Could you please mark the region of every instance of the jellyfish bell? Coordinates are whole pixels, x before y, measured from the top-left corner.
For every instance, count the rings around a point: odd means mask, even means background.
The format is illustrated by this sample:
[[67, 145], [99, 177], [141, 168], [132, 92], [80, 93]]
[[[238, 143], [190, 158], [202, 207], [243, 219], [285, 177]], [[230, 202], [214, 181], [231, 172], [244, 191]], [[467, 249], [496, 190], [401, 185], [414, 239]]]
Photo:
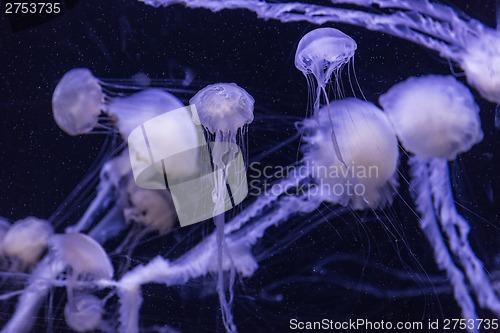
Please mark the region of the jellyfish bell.
[[[179, 99], [164, 90], [156, 88], [151, 88], [136, 93], [129, 96], [114, 98], [109, 104], [107, 110], [108, 115], [112, 117], [115, 121], [115, 125], [124, 139], [128, 138], [132, 130], [140, 126], [145, 122], [158, 116], [175, 109], [181, 108], [185, 105]], [[183, 124], [185, 122], [180, 122], [179, 126]]]
[[[327, 201], [359, 210], [370, 208], [380, 208], [391, 202], [396, 182], [396, 171], [398, 164], [398, 148], [396, 135], [386, 115], [372, 103], [354, 98], [330, 101], [330, 107], [323, 107], [319, 112], [317, 117], [309, 118], [304, 121], [302, 128], [305, 143], [303, 147], [304, 157], [304, 162], [318, 185], [321, 197]], [[336, 155], [330, 139], [331, 125], [337, 135], [340, 152], [344, 158], [345, 164], [340, 161]], [[328, 122], [329, 113], [333, 113], [332, 124]]]
[[482, 96], [489, 101], [500, 104], [500, 56], [500, 33], [496, 31], [485, 30], [481, 38], [471, 37], [467, 39], [470, 45], [461, 53], [458, 61], [461, 67], [464, 71], [466, 75], [467, 81], [470, 85], [477, 89]]
[[193, 121], [198, 125], [202, 125], [212, 133], [216, 133], [217, 131], [226, 132], [236, 135], [237, 130], [247, 124], [253, 121], [254, 98], [243, 89], [234, 83], [219, 83], [210, 85], [201, 90], [190, 100], [190, 104], [196, 105], [198, 115], [193, 117]]
[[[309, 95], [313, 97], [312, 105], [314, 114], [318, 113], [320, 107], [321, 93], [324, 96], [327, 106], [330, 99], [326, 91], [326, 86], [331, 80], [332, 73], [335, 75], [335, 82], [339, 81], [338, 77], [342, 67], [350, 61], [354, 55], [357, 45], [353, 39], [337, 29], [331, 28], [319, 28], [310, 32], [303, 36], [298, 45], [295, 57], [295, 67], [302, 72], [306, 78], [309, 86]], [[344, 160], [340, 151], [335, 132], [332, 127], [330, 134], [331, 144], [333, 145], [335, 154], [341, 162], [345, 164]], [[317, 86], [315, 89], [309, 77], [310, 75], [314, 76]], [[344, 95], [337, 86], [338, 95]], [[331, 115], [328, 119], [332, 124]]]
[[55, 257], [53, 258], [63, 263], [71, 269], [71, 275], [73, 279], [93, 280], [104, 279], [111, 279], [114, 273], [113, 267], [105, 251], [100, 244], [87, 235], [80, 233], [69, 233], [65, 234], [53, 234], [48, 241], [51, 254]]
[[8, 229], [3, 238], [2, 251], [12, 262], [14, 270], [23, 270], [34, 265], [38, 260], [46, 249], [49, 237], [53, 234], [53, 229], [49, 222], [32, 216], [16, 222]]
[[[55, 88], [52, 99], [53, 114], [56, 122], [63, 131], [73, 136], [85, 134], [104, 129], [105, 134], [111, 131], [110, 127], [103, 121], [108, 120], [117, 129], [125, 140], [132, 130], [147, 120], [166, 112], [182, 107], [183, 103], [164, 89], [160, 88], [149, 88], [142, 85], [137, 85], [136, 80], [123, 79], [123, 84], [118, 84], [113, 80], [99, 79], [87, 68], [75, 68], [65, 73]], [[164, 80], [160, 85], [169, 82]]]
[[67, 133], [72, 136], [88, 133], [97, 125], [99, 116], [104, 108], [104, 95], [98, 79], [94, 77], [90, 70], [83, 68], [76, 68], [65, 73], [55, 88], [52, 99], [52, 105], [54, 118], [59, 127]]
[[325, 87], [330, 80], [332, 74], [339, 70], [343, 65], [347, 64], [354, 55], [357, 45], [353, 39], [344, 33], [334, 28], [319, 28], [310, 32], [303, 36], [298, 45], [295, 57], [295, 67], [302, 72], [306, 77], [311, 74], [315, 77], [319, 87]]
[[386, 93], [380, 97], [380, 103], [392, 123], [397, 134], [405, 149], [422, 159], [431, 158], [444, 158], [452, 161], [457, 154], [467, 151], [475, 144], [481, 141], [483, 137], [479, 116], [479, 109], [470, 91], [461, 83], [451, 76], [428, 75], [420, 77], [411, 77], [405, 81], [395, 85]]
[[130, 222], [139, 223], [149, 230], [157, 231], [162, 235], [171, 231], [175, 224], [177, 218], [171, 194], [168, 190], [151, 190], [141, 188], [130, 178], [127, 187], [127, 192], [129, 200], [127, 206], [123, 209], [123, 214], [126, 222]]
[[[193, 113], [193, 122], [206, 128], [210, 133], [215, 134], [215, 144], [212, 154], [214, 162], [218, 167], [223, 168], [227, 161], [231, 161], [237, 151], [236, 142], [236, 136], [239, 130], [244, 128], [244, 126], [252, 122], [254, 118], [253, 114], [255, 99], [243, 89], [234, 83], [216, 83], [208, 86], [199, 91], [196, 95], [191, 98], [190, 103], [197, 106]], [[223, 156], [227, 153], [229, 154], [223, 162]]]

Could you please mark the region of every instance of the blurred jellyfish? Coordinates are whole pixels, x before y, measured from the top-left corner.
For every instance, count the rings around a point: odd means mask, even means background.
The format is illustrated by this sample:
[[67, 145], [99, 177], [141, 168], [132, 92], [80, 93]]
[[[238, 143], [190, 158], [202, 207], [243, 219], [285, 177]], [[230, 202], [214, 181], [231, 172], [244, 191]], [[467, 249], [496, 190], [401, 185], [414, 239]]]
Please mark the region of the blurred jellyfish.
[[[85, 68], [76, 68], [65, 73], [55, 88], [52, 99], [53, 114], [56, 122], [60, 128], [70, 135], [78, 135], [90, 133], [94, 129], [103, 129], [108, 130], [110, 128], [99, 123], [100, 117], [106, 115], [110, 118], [111, 122], [116, 122], [121, 135], [125, 140], [131, 130], [157, 115], [184, 106], [178, 99], [161, 89], [146, 89], [130, 96], [115, 96], [111, 89], [121, 88], [122, 86], [111, 85], [94, 77], [91, 71]], [[139, 107], [143, 112], [137, 112]]]
[[[164, 90], [156, 88], [149, 88], [130, 95], [110, 97], [104, 94], [102, 88], [106, 86], [103, 81], [96, 79], [88, 69], [78, 68], [66, 73], [55, 88], [53, 96], [53, 111], [56, 122], [64, 131], [71, 135], [86, 134], [99, 127], [99, 117], [106, 114], [123, 139], [127, 139], [133, 129], [139, 127], [146, 121], [169, 111], [183, 107], [182, 102]], [[99, 215], [107, 210], [105, 217], [90, 231], [90, 235], [103, 243], [121, 231], [132, 221], [146, 225], [142, 234], [156, 230], [163, 233], [171, 229], [173, 209], [171, 197], [167, 191], [159, 195], [147, 190], [142, 190], [130, 181], [132, 172], [128, 150], [124, 150], [120, 155], [106, 162], [100, 173], [100, 182], [97, 188], [97, 194], [85, 212], [77, 223], [67, 228], [67, 232], [79, 232], [87, 230]], [[167, 146], [176, 141], [178, 133], [182, 133], [188, 142], [184, 142], [185, 145], [194, 146], [198, 139], [197, 132], [193, 125], [186, 122], [178, 122], [163, 130], [170, 132], [171, 140], [163, 143]], [[175, 165], [170, 165], [167, 160], [164, 171], [173, 178], [191, 174], [194, 170], [186, 165], [183, 169]], [[133, 153], [132, 158], [149, 163], [149, 157]], [[155, 208], [158, 201], [143, 200], [148, 197], [160, 199], [164, 204]], [[185, 157], [196, 164], [196, 157], [194, 152]], [[165, 216], [160, 220], [155, 220], [160, 213], [154, 211], [159, 209]], [[125, 240], [121, 247], [134, 247]], [[137, 228], [132, 228], [129, 239], [137, 232]], [[121, 192], [129, 194], [124, 196]]]
[[[290, 3], [277, 3], [261, 1], [243, 0], [228, 2], [213, 0], [139, 0], [154, 7], [167, 6], [179, 3], [192, 8], [202, 7], [217, 12], [223, 9], [234, 9], [241, 8], [255, 12], [261, 19], [274, 19], [284, 22], [304, 21], [320, 25], [330, 22], [346, 23], [389, 34], [414, 42], [437, 52], [444, 58], [453, 60], [464, 70], [469, 84], [477, 89], [484, 98], [492, 102], [500, 103], [500, 61], [498, 61], [500, 52], [500, 40], [498, 32], [467, 16], [456, 12], [450, 7], [427, 0], [418, 1], [406, 0], [397, 1], [391, 0], [331, 0], [332, 6], [325, 6], [298, 2]], [[349, 9], [334, 6], [344, 4], [357, 6]]]
[[[396, 177], [399, 156], [396, 137], [387, 118], [383, 112], [371, 103], [353, 98], [330, 102], [330, 106], [322, 108], [317, 117], [306, 119], [303, 123], [304, 140], [306, 144], [303, 146], [304, 158], [312, 175], [323, 192], [323, 200], [360, 210], [370, 208], [377, 209], [391, 203], [397, 182]], [[331, 145], [328, 141], [332, 129], [337, 133], [340, 152], [344, 158], [344, 163], [335, 155]], [[329, 122], [328, 118], [332, 119], [333, 129]]]
[[48, 241], [49, 245], [49, 254], [38, 263], [32, 274], [27, 287], [19, 299], [15, 312], [1, 332], [8, 333], [19, 333], [29, 331], [41, 303], [52, 286], [58, 285], [58, 277], [65, 273], [65, 284], [67, 292], [67, 305], [64, 311], [66, 321], [69, 327], [78, 332], [84, 332], [98, 329], [101, 323], [102, 303], [91, 294], [95, 291], [95, 282], [102, 279], [109, 280], [113, 275], [114, 270], [106, 253], [96, 241], [83, 234], [72, 233], [68, 234], [56, 234], [51, 236]]
[[[462, 317], [468, 319], [476, 319], [477, 315], [470, 291], [467, 286], [466, 279], [477, 296], [479, 305], [492, 311], [496, 316], [500, 316], [500, 301], [493, 288], [490, 279], [484, 270], [482, 262], [477, 258], [468, 241], [469, 226], [467, 222], [457, 211], [454, 204], [447, 161], [456, 159], [457, 154], [468, 151], [472, 146], [483, 139], [478, 108], [470, 91], [453, 77], [430, 75], [417, 78], [413, 77], [392, 87], [388, 92], [380, 97], [380, 103], [389, 117], [404, 148], [415, 155], [409, 161], [416, 205], [421, 215], [420, 224], [434, 249], [435, 257], [439, 267], [446, 271], [454, 289], [454, 295], [462, 310]], [[445, 243], [443, 239], [447, 239], [449, 243], [449, 250]], [[476, 331], [477, 327], [467, 328], [471, 331]], [[458, 267], [463, 267], [464, 275]]]
[[33, 217], [28, 217], [11, 225], [8, 229], [4, 229], [5, 233], [3, 236], [1, 248], [2, 252], [9, 260], [11, 264], [10, 270], [15, 271], [23, 271], [34, 266], [45, 250], [47, 246], [48, 238], [53, 234], [53, 227], [47, 221]]

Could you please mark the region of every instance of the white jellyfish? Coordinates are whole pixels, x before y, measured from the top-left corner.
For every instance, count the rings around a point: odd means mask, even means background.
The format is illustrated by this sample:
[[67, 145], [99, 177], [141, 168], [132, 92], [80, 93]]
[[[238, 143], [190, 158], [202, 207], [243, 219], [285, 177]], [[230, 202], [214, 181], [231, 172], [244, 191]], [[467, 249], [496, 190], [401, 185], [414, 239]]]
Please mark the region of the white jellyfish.
[[13, 223], [5, 233], [2, 240], [2, 252], [11, 261], [11, 270], [18, 271], [22, 271], [35, 265], [47, 247], [47, 241], [54, 231], [50, 223], [45, 220], [39, 219], [35, 217], [28, 217]]
[[67, 305], [64, 312], [66, 321], [69, 327], [79, 332], [84, 332], [99, 329], [101, 324], [102, 302], [92, 295], [95, 290], [96, 284], [101, 280], [107, 281], [112, 278], [114, 271], [113, 267], [104, 249], [94, 240], [86, 235], [77, 233], [51, 235], [48, 240], [49, 248], [48, 255], [38, 263], [32, 273], [27, 287], [19, 299], [16, 311], [1, 332], [16, 333], [29, 331], [38, 311], [42, 301], [53, 286], [58, 286], [58, 276], [65, 272], [66, 278], [64, 282], [67, 292]]
[[[350, 37], [338, 30], [333, 28], [319, 28], [310, 32], [303, 36], [298, 45], [295, 57], [295, 67], [302, 72], [307, 79], [310, 96], [314, 96], [312, 101], [313, 107], [313, 114], [317, 114], [320, 107], [321, 96], [323, 95], [326, 104], [328, 105], [330, 98], [327, 93], [327, 86], [331, 81], [332, 75], [335, 75], [335, 84], [339, 83], [339, 76], [342, 69], [353, 57], [357, 46], [356, 42]], [[330, 134], [336, 156], [344, 164], [337, 140], [335, 131], [332, 127]], [[332, 123], [330, 112], [328, 112], [328, 120]], [[340, 96], [344, 95], [337, 86]], [[313, 76], [314, 80], [310, 77]]]
[[[491, 102], [500, 103], [500, 63], [499, 59], [500, 49], [500, 36], [498, 32], [467, 16], [460, 14], [448, 6], [427, 0], [418, 1], [406, 0], [397, 1], [391, 0], [331, 0], [332, 5], [328, 6], [297, 2], [291, 3], [279, 3], [262, 1], [244, 0], [226, 2], [215, 0], [202, 1], [198, 0], [140, 0], [145, 3], [157, 7], [180, 3], [188, 7], [195, 8], [201, 7], [217, 12], [223, 9], [246, 9], [256, 13], [260, 18], [278, 20], [284, 22], [304, 21], [320, 25], [330, 22], [350, 24], [396, 36], [408, 40], [437, 52], [444, 58], [453, 60], [464, 70], [469, 84], [476, 88], [483, 97]], [[355, 5], [351, 8], [335, 7], [337, 5]]]
[[[446, 271], [454, 289], [454, 295], [462, 310], [463, 318], [477, 318], [474, 303], [466, 283], [465, 278], [477, 296], [479, 305], [500, 316], [500, 301], [493, 288], [490, 279], [484, 270], [482, 262], [477, 258], [468, 241], [469, 226], [467, 222], [457, 211], [454, 204], [447, 161], [456, 159], [457, 154], [468, 151], [471, 147], [482, 140], [483, 134], [479, 117], [479, 110], [470, 91], [453, 77], [447, 76], [428, 75], [421, 77], [413, 77], [392, 87], [389, 91], [380, 97], [380, 103], [389, 117], [404, 148], [415, 155], [409, 160], [413, 181], [416, 205], [421, 215], [420, 224], [434, 249], [435, 256], [439, 267]], [[443, 239], [447, 239], [449, 243], [449, 251]], [[467, 327], [471, 331], [477, 331], [477, 327]], [[464, 273], [457, 267], [463, 267]]]
[[90, 133], [94, 128], [109, 130], [108, 124], [104, 125], [99, 123], [100, 118], [108, 117], [111, 122], [117, 129], [125, 140], [132, 130], [146, 121], [165, 112], [184, 106], [177, 98], [162, 89], [156, 88], [145, 89], [141, 87], [138, 89], [143, 90], [129, 96], [115, 93], [112, 89], [127, 88], [131, 87], [108, 84], [103, 80], [96, 78], [88, 68], [75, 68], [64, 74], [54, 90], [52, 98], [52, 105], [54, 118], [59, 127], [70, 135], [78, 135]]
[[[399, 156], [396, 136], [385, 114], [372, 103], [353, 98], [331, 101], [329, 107], [323, 107], [317, 116], [304, 121], [302, 129], [304, 133], [304, 158], [312, 175], [318, 184], [324, 200], [350, 207], [354, 209], [380, 208], [391, 202], [397, 181], [395, 172], [397, 168]], [[344, 159], [343, 164], [335, 154], [329, 138], [332, 130], [336, 132], [340, 152]], [[331, 116], [333, 128], [328, 120]]]
[[201, 125], [216, 137], [211, 150], [212, 159], [214, 167], [215, 186], [212, 192], [212, 198], [214, 205], [213, 215], [217, 230], [218, 260], [219, 269], [217, 286], [223, 317], [224, 324], [228, 332], [236, 332], [231, 311], [232, 296], [232, 285], [234, 281], [234, 269], [231, 269], [230, 286], [230, 300], [228, 301], [225, 294], [224, 278], [223, 274], [224, 270], [223, 263], [224, 254], [231, 257], [224, 237], [224, 228], [225, 220], [224, 215], [227, 197], [226, 183], [229, 175], [228, 171], [230, 164], [234, 163], [235, 157], [239, 150], [236, 144], [236, 138], [238, 131], [243, 132], [245, 126], [253, 121], [254, 98], [242, 88], [233, 83], [220, 83], [207, 86], [198, 92], [189, 102], [197, 107], [193, 113], [194, 124]]

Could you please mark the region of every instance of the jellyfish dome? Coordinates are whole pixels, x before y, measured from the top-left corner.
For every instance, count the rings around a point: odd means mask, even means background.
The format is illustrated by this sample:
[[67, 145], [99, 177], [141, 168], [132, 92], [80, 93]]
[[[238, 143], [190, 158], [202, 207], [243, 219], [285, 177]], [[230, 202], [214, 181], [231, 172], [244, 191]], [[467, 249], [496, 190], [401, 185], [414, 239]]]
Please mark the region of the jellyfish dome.
[[300, 41], [298, 45], [295, 57], [295, 65], [305, 76], [312, 74], [315, 76], [320, 86], [324, 86], [330, 79], [332, 73], [350, 60], [354, 55], [357, 45], [353, 39], [339, 30], [332, 28], [320, 28], [307, 33]]
[[470, 91], [461, 83], [451, 76], [428, 75], [420, 77], [412, 77], [394, 86], [386, 93], [380, 97], [380, 104], [393, 124], [399, 138], [406, 149], [422, 158], [444, 158], [452, 160], [460, 153], [467, 151], [475, 144], [481, 141], [483, 137], [479, 116], [479, 110]]
[[190, 103], [196, 105], [198, 118], [194, 117], [193, 121], [198, 125], [202, 125], [212, 133], [214, 133], [218, 130], [235, 134], [239, 128], [253, 121], [254, 98], [243, 89], [234, 83], [216, 83], [208, 86], [198, 92], [190, 101]]
[[71, 135], [78, 135], [90, 132], [98, 124], [98, 118], [103, 108], [103, 101], [104, 95], [98, 79], [94, 77], [90, 70], [83, 68], [76, 68], [67, 72], [61, 79], [54, 90], [52, 102], [54, 118], [59, 127], [67, 133]]
[[[305, 162], [309, 164], [312, 174], [319, 186], [326, 201], [336, 203], [356, 209], [379, 208], [392, 201], [392, 190], [396, 183], [395, 174], [398, 163], [398, 148], [396, 135], [386, 115], [372, 103], [354, 98], [349, 98], [344, 100], [330, 101], [330, 107], [322, 107], [317, 117], [306, 119], [303, 123], [304, 139], [306, 143], [303, 148]], [[331, 143], [331, 134], [332, 130], [336, 132], [340, 151], [344, 159], [345, 164], [339, 160]], [[329, 120], [329, 112], [335, 114], [331, 124]]]

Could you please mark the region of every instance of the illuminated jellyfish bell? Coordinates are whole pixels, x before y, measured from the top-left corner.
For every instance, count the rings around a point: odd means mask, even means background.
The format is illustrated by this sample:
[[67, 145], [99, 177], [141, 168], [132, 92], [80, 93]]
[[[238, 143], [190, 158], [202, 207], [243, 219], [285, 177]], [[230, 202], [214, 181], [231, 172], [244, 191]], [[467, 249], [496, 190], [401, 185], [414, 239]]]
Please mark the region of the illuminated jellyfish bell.
[[65, 73], [54, 90], [52, 101], [54, 119], [60, 128], [70, 135], [78, 135], [90, 132], [98, 124], [98, 117], [105, 108], [104, 103], [104, 94], [98, 79], [94, 77], [90, 70], [83, 68], [76, 68]]
[[10, 269], [17, 270], [23, 270], [36, 264], [39, 259], [46, 248], [48, 239], [53, 233], [53, 229], [49, 222], [44, 220], [33, 217], [27, 217], [12, 224], [5, 234], [2, 241], [2, 249], [5, 256], [11, 260], [13, 267]]
[[129, 89], [135, 87], [122, 86], [110, 84], [95, 77], [89, 69], [83, 68], [76, 68], [65, 73], [55, 88], [52, 99], [53, 114], [56, 122], [60, 128], [70, 135], [78, 135], [91, 133], [95, 129], [110, 130], [105, 125], [98, 124], [101, 118], [108, 116], [125, 140], [132, 130], [144, 122], [161, 114], [182, 107], [182, 102], [164, 90], [157, 88], [146, 89], [127, 96], [116, 96], [112, 89]]
[[[331, 79], [333, 73], [335, 76], [335, 82], [338, 82], [338, 77], [342, 68], [354, 55], [357, 45], [353, 39], [337, 29], [331, 28], [319, 28], [310, 32], [303, 36], [298, 45], [295, 57], [295, 66], [303, 73], [307, 80], [310, 96], [313, 96], [313, 111], [315, 115], [320, 107], [321, 94], [322, 92], [327, 105], [330, 99], [325, 88]], [[332, 128], [330, 132], [331, 143], [334, 148], [334, 153], [343, 164], [344, 162], [337, 140], [335, 130]], [[314, 88], [313, 80], [310, 78], [311, 74], [318, 85]], [[337, 87], [340, 97], [344, 94]], [[328, 112], [329, 117], [328, 122], [333, 122]]]
[[211, 133], [229, 137], [235, 139], [238, 130], [253, 121], [254, 98], [243, 89], [234, 83], [218, 83], [209, 85], [201, 90], [190, 100], [190, 104], [194, 104], [197, 109], [197, 116], [193, 119], [195, 124], [204, 126]]
[[332, 73], [337, 78], [343, 66], [348, 63], [354, 55], [357, 45], [353, 39], [339, 30], [332, 28], [319, 28], [310, 32], [303, 36], [298, 45], [295, 57], [295, 65], [297, 69], [301, 71], [308, 80], [309, 88], [312, 92], [314, 88], [309, 79], [312, 74], [317, 84], [314, 105], [314, 111], [317, 112], [319, 107], [321, 93], [322, 91], [327, 102], [329, 101], [326, 91], [326, 86], [331, 81]]
[[[302, 130], [305, 134], [302, 139], [306, 142], [303, 148], [304, 156], [303, 160], [319, 187], [320, 195], [323, 200], [349, 207], [355, 209], [380, 208], [391, 202], [395, 187], [397, 183], [396, 176], [399, 154], [396, 135], [386, 115], [372, 103], [354, 98], [348, 98], [343, 100], [330, 101], [330, 107], [324, 107], [319, 111], [318, 116], [304, 120]], [[332, 125], [337, 137], [340, 151], [344, 159], [344, 164], [338, 158], [331, 143], [330, 136]], [[331, 116], [332, 123], [328, 122]], [[327, 113], [333, 113], [334, 117]]]
[[[476, 295], [478, 304], [500, 316], [500, 300], [492, 285], [490, 277], [486, 274], [481, 261], [475, 254], [468, 240], [469, 224], [455, 208], [447, 160], [454, 160], [458, 154], [468, 151], [473, 145], [481, 141], [483, 137], [479, 115], [479, 110], [470, 91], [452, 76], [429, 75], [417, 78], [413, 77], [392, 87], [388, 92], [380, 97], [380, 102], [395, 128], [399, 138], [405, 149], [415, 154], [409, 161], [416, 206], [421, 215], [419, 221], [421, 227], [432, 245], [438, 266], [445, 271], [453, 287], [455, 299], [461, 308], [463, 318], [473, 319], [477, 317], [472, 292]], [[445, 244], [443, 239], [448, 239], [449, 245]]]
[[380, 103], [394, 125], [395, 130], [405, 149], [422, 159], [431, 158], [444, 158], [452, 161], [457, 154], [467, 151], [475, 144], [482, 140], [483, 134], [478, 114], [479, 110], [469, 90], [454, 78], [450, 76], [429, 75], [422, 77], [412, 77], [405, 81], [394, 86], [385, 94], [380, 97]]
[[78, 282], [93, 282], [102, 279], [111, 279], [114, 273], [113, 267], [104, 249], [95, 241], [84, 234], [78, 233], [63, 234], [53, 235], [49, 241], [50, 250], [53, 257], [54, 263], [59, 263], [66, 267], [68, 279], [67, 282], [67, 289], [68, 301], [65, 307], [64, 311], [66, 322], [72, 329], [78, 332], [85, 332], [98, 329], [101, 322], [103, 309], [101, 300], [92, 294], [92, 288], [86, 288], [78, 285]]

